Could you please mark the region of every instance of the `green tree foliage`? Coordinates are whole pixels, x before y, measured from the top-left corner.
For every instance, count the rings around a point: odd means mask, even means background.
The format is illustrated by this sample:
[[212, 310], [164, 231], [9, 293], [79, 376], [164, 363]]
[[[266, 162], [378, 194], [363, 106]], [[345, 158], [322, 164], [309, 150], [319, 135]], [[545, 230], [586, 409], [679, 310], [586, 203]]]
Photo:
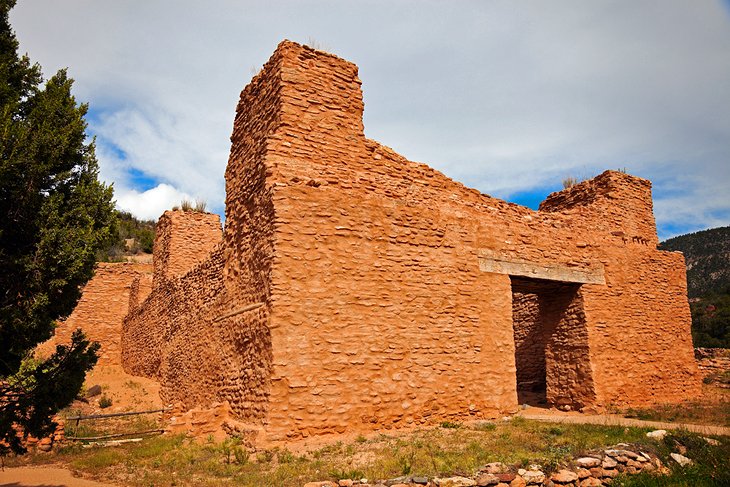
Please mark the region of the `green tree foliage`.
[[[102, 250], [97, 257], [98, 261], [113, 262], [123, 260], [125, 255], [134, 255], [142, 253], [151, 254], [155, 235], [155, 226], [156, 222], [152, 220], [139, 220], [130, 213], [122, 211], [118, 213], [119, 221], [117, 239], [107, 248]], [[132, 241], [131, 245], [127, 245], [127, 240]]]
[[96, 364], [99, 344], [95, 342], [90, 343], [79, 329], [73, 333], [71, 345], [58, 345], [56, 351], [48, 360], [40, 361], [27, 359], [19, 371], [5, 381], [0, 382], [0, 436], [0, 455], [4, 455], [11, 451], [21, 454], [24, 450], [22, 442], [23, 435], [19, 435], [13, 424], [20, 425], [24, 434], [32, 434], [37, 437], [44, 437], [51, 434], [55, 426], [51, 419], [54, 414], [72, 402], [83, 385], [85, 373]]
[[680, 251], [684, 254], [687, 267], [687, 285], [692, 317], [692, 330], [693, 342], [696, 347], [730, 348], [730, 227], [719, 227], [675, 237], [661, 243], [659, 248], [663, 250]]
[[698, 299], [690, 304], [692, 319], [692, 330], [693, 342], [696, 347], [723, 348], [730, 348], [730, 286], [723, 292], [709, 294]]
[[[86, 143], [86, 105], [78, 105], [71, 93], [72, 81], [63, 69], [43, 84], [40, 66], [31, 63], [27, 56], [18, 57], [18, 44], [7, 17], [16, 0], [0, 0], [0, 216], [0, 376], [0, 383], [5, 393], [23, 391], [24, 416], [15, 418], [19, 424], [34, 435], [50, 424], [47, 416], [78, 391], [85, 371], [94, 364], [95, 348], [78, 333], [70, 346], [58, 350], [55, 355], [29, 372], [36, 381], [30, 390], [25, 382], [13, 379], [30, 350], [53, 334], [55, 320], [69, 315], [79, 299], [81, 287], [93, 276], [96, 253], [109, 245], [116, 232], [116, 216], [112, 199], [113, 189], [99, 182], [93, 143]], [[10, 431], [9, 419], [17, 409], [7, 396], [0, 395], [0, 439], [9, 439]], [[47, 380], [62, 380], [57, 384], [48, 384]], [[59, 395], [58, 387], [67, 392]], [[18, 390], [18, 382], [26, 385]]]
[[684, 254], [687, 266], [687, 276], [688, 294], [690, 298], [699, 297], [709, 294], [721, 292], [730, 285], [730, 226], [704, 230], [675, 237], [661, 243], [659, 248], [663, 250], [680, 251]]

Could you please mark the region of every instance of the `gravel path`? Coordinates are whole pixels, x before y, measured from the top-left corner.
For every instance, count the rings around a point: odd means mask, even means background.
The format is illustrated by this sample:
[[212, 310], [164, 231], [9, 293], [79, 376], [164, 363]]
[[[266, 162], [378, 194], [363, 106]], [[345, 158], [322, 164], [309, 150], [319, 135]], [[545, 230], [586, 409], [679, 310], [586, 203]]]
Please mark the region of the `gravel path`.
[[94, 481], [77, 478], [72, 475], [71, 471], [63, 468], [44, 466], [37, 467], [19, 467], [11, 468], [7, 467], [0, 471], [0, 487], [115, 487], [110, 484], [106, 484]]
[[730, 428], [719, 426], [701, 425], [640, 420], [639, 419], [625, 418], [621, 416], [608, 414], [600, 415], [596, 414], [566, 413], [554, 410], [548, 410], [539, 408], [529, 407], [517, 414], [527, 419], [542, 421], [566, 423], [608, 425], [630, 426], [669, 430], [674, 429], [683, 429], [694, 432], [707, 435], [723, 435], [730, 436]]

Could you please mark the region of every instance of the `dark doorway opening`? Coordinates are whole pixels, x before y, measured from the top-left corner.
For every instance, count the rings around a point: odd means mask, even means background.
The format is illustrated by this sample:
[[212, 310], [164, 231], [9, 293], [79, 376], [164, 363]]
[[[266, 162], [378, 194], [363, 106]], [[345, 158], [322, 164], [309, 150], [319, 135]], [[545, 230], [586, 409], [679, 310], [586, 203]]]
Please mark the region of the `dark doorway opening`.
[[513, 303], [512, 311], [515, 348], [517, 393], [519, 403], [540, 407], [555, 406], [567, 409], [579, 409], [593, 402], [595, 398], [590, 361], [586, 323], [580, 284], [568, 283], [511, 276]]

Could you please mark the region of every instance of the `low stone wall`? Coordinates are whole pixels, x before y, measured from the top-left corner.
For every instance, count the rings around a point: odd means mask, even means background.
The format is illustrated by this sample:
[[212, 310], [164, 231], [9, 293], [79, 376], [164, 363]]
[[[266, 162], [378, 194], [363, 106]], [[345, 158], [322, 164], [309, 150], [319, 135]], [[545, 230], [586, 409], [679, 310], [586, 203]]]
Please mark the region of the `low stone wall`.
[[[62, 444], [66, 441], [65, 428], [65, 421], [59, 417], [55, 417], [56, 427], [53, 433], [46, 437], [40, 439], [33, 436], [28, 436], [24, 442], [24, 446], [29, 450], [44, 453], [51, 452], [55, 446], [56, 447]], [[18, 437], [21, 437], [22, 432], [18, 432]]]
[[644, 472], [655, 472], [664, 473], [668, 471], [659, 459], [654, 455], [643, 452], [626, 444], [621, 444], [612, 448], [596, 451], [585, 456], [575, 459], [563, 468], [551, 474], [546, 474], [540, 465], [532, 465], [527, 469], [513, 469], [501, 463], [491, 463], [484, 466], [471, 477], [457, 476], [453, 477], [433, 478], [410, 476], [387, 480], [370, 482], [366, 479], [345, 479], [337, 482], [329, 481], [308, 482], [303, 487], [348, 487], [357, 485], [363, 487], [367, 486], [412, 487], [422, 486], [435, 487], [523, 487], [527, 486], [562, 487], [598, 487], [611, 484], [618, 475], [632, 475]]

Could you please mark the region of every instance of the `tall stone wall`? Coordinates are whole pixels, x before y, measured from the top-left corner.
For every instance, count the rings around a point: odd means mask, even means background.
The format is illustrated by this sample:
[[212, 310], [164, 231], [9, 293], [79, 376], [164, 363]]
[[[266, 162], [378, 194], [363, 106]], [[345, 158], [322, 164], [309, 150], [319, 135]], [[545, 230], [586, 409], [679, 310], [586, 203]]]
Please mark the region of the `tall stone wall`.
[[128, 263], [98, 263], [94, 276], [85, 286], [78, 304], [72, 313], [66, 320], [59, 322], [54, 335], [50, 340], [38, 347], [42, 354], [52, 353], [56, 344], [70, 344], [72, 334], [77, 328], [81, 328], [88, 338], [101, 344], [98, 366], [121, 365], [121, 348], [120, 344], [123, 318], [127, 314], [130, 292], [134, 284], [136, 294], [143, 299], [150, 293], [152, 285], [152, 266], [148, 264]]
[[425, 422], [443, 418], [488, 417], [517, 408], [512, 278], [539, 279], [570, 290], [545, 299], [548, 321], [546, 343], [547, 395], [552, 401], [599, 407], [615, 403], [641, 404], [675, 400], [697, 392], [699, 383], [692, 354], [682, 255], [657, 251], [649, 181], [612, 171], [549, 197], [538, 212], [508, 203], [463, 186], [423, 164], [411, 162], [363, 136], [363, 101], [356, 66], [335, 56], [285, 41], [242, 93], [237, 110], [226, 177], [226, 226], [222, 244], [186, 274], [167, 278], [124, 321], [125, 368], [162, 379], [163, 396], [191, 407], [226, 399], [241, 419], [260, 426], [270, 439]]
[[[264, 69], [243, 91], [236, 109], [231, 152], [226, 172], [226, 225], [222, 240], [210, 254], [198, 256], [200, 263], [183, 273], [169, 273], [164, 252], [155, 252], [156, 286], [151, 296], [134, 309], [125, 320], [123, 341], [125, 345], [124, 366], [128, 372], [158, 378], [163, 385], [161, 393], [165, 401], [181, 403], [184, 407], [205, 406], [214, 401], [227, 401], [239, 419], [261, 425], [267, 411], [271, 371], [270, 306], [270, 277], [273, 258], [273, 239], [274, 225], [273, 190], [267, 179], [272, 173], [265, 161], [270, 141], [281, 124], [280, 78], [270, 74], [282, 72], [282, 56], [275, 54]], [[156, 247], [168, 247], [168, 242], [191, 225], [186, 221], [193, 215], [182, 213], [174, 219], [163, 221], [167, 231], [157, 231]]]

